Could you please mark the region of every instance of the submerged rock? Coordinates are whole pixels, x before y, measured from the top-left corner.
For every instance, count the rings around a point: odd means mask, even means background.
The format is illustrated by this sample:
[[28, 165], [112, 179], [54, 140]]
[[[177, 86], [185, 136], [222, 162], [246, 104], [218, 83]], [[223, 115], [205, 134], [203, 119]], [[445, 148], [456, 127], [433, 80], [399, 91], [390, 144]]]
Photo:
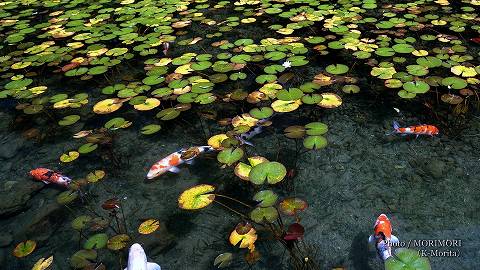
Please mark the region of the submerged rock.
[[23, 210], [27, 209], [27, 202], [32, 198], [33, 194], [42, 188], [44, 184], [32, 182], [6, 181], [0, 186], [0, 217], [14, 215]]
[[22, 137], [17, 135], [17, 134], [12, 133], [0, 139], [0, 159], [9, 159], [14, 157], [18, 152], [23, 145], [25, 141]]

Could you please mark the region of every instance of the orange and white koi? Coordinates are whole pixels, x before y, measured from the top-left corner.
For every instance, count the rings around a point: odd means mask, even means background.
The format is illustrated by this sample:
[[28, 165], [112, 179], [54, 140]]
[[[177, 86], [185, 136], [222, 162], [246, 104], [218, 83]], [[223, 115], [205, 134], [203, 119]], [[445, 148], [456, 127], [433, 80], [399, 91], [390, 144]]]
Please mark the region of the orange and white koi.
[[70, 178], [52, 170], [45, 168], [37, 168], [35, 169], [30, 171], [29, 173], [35, 180], [44, 182], [45, 184], [49, 184], [51, 183], [59, 185], [64, 187], [68, 187], [72, 180]]
[[[184, 163], [191, 164], [196, 157], [200, 154], [206, 152], [212, 151], [215, 149], [210, 146], [199, 146], [197, 147], [193, 147], [187, 149], [183, 148], [169, 155], [152, 165], [146, 177], [148, 179], [152, 179], [157, 177], [169, 171], [177, 174], [180, 170], [178, 166]], [[187, 158], [182, 157], [184, 153], [188, 150], [192, 150], [193, 148], [197, 154], [196, 154]]]
[[439, 134], [439, 130], [436, 126], [432, 125], [418, 125], [406, 127], [400, 127], [399, 123], [395, 121], [393, 123], [393, 128], [394, 130], [390, 133], [387, 135], [396, 134], [409, 135], [409, 134], [413, 135], [417, 135], [417, 137], [420, 135], [429, 135], [433, 137], [434, 136]]
[[392, 234], [392, 226], [390, 221], [385, 214], [381, 214], [376, 220], [374, 227], [374, 233], [369, 238], [369, 243], [374, 243], [378, 254], [381, 259], [385, 261], [392, 256], [391, 243], [398, 243], [399, 241], [397, 237]]

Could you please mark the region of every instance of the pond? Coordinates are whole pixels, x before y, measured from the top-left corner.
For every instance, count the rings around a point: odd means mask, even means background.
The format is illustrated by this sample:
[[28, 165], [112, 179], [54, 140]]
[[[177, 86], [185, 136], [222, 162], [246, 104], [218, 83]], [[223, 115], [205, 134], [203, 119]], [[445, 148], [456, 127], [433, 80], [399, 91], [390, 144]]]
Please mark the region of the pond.
[[[56, 0], [36, 1], [23, 0], [0, 3], [0, 162], [0, 264], [6, 269], [122, 269], [128, 266], [130, 246], [139, 242], [149, 261], [168, 269], [398, 269], [409, 254], [417, 264], [413, 269], [475, 269], [480, 263], [480, 192], [477, 184], [480, 173], [480, 32], [479, 1], [374, 1], [246, 0], [232, 1], [127, 0], [119, 1]], [[390, 247], [393, 255], [383, 259], [377, 252], [382, 242], [391, 240], [389, 225], [400, 242]], [[389, 219], [384, 225], [373, 225], [384, 213]], [[376, 236], [374, 243], [368, 241], [371, 234]]]

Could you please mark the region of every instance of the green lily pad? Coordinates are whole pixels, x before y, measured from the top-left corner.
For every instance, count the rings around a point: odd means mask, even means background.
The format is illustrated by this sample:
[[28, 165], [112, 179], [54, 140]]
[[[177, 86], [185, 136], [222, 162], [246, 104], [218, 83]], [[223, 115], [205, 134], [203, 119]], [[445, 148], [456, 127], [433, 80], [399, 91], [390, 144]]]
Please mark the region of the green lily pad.
[[282, 200], [279, 204], [279, 209], [281, 213], [291, 216], [296, 215], [297, 212], [305, 210], [308, 206], [306, 202], [304, 200], [297, 198], [287, 198]]
[[291, 101], [301, 99], [304, 94], [300, 89], [296, 88], [291, 88], [287, 90], [285, 89], [283, 89], [277, 92], [277, 95], [276, 95], [279, 100], [287, 101]]
[[306, 95], [302, 96], [301, 101], [306, 104], [311, 105], [317, 104], [322, 101], [323, 97], [322, 95], [318, 94], [304, 94]]
[[347, 73], [349, 69], [349, 67], [343, 64], [333, 64], [326, 67], [326, 71], [331, 74], [337, 75]]
[[250, 218], [254, 221], [258, 223], [268, 222], [269, 223], [273, 223], [278, 217], [278, 212], [276, 208], [272, 206], [268, 207], [256, 207], [250, 214]]
[[275, 205], [276, 202], [278, 198], [278, 195], [274, 192], [271, 190], [263, 190], [258, 192], [253, 196], [253, 200], [259, 202], [258, 206], [263, 207], [269, 207]]
[[325, 137], [321, 136], [309, 136], [305, 138], [303, 142], [304, 147], [308, 149], [316, 149], [314, 150], [325, 148], [328, 144], [328, 143]]
[[343, 92], [351, 94], [358, 93], [360, 92], [360, 87], [356, 85], [346, 85], [344, 86], [343, 86], [342, 90]]
[[78, 115], [69, 115], [67, 116], [66, 116], [61, 120], [57, 123], [60, 125], [63, 126], [71, 125], [77, 122], [80, 118], [80, 116]]
[[450, 88], [455, 89], [462, 89], [466, 87], [467, 86], [467, 82], [463, 79], [456, 77], [445, 77], [441, 82], [441, 84]]
[[78, 152], [82, 154], [86, 154], [91, 152], [97, 149], [98, 148], [98, 144], [90, 143], [85, 143], [78, 148]]
[[86, 215], [81, 215], [74, 219], [71, 223], [72, 228], [78, 231], [84, 230], [89, 223], [92, 219], [90, 216]]
[[251, 182], [257, 185], [261, 185], [266, 181], [270, 184], [275, 184], [283, 180], [286, 175], [286, 169], [284, 165], [278, 162], [263, 162], [253, 167], [249, 174], [249, 178]]
[[171, 120], [179, 116], [181, 112], [173, 108], [168, 108], [163, 110], [158, 113], [157, 113], [156, 117], [166, 121]]
[[416, 94], [405, 90], [401, 90], [398, 92], [398, 96], [402, 97], [400, 98], [409, 99], [413, 98], [417, 95]]
[[146, 126], [145, 126], [141, 129], [141, 133], [145, 135], [149, 135], [153, 134], [157, 132], [161, 129], [161, 126], [156, 124], [151, 124]]
[[92, 250], [82, 250], [78, 251], [74, 254], [72, 256], [70, 259], [70, 264], [73, 268], [78, 269], [83, 268], [89, 265], [94, 262], [94, 261], [97, 257], [97, 253], [95, 250], [91, 249]]
[[428, 258], [420, 256], [418, 251], [416, 250], [403, 248], [395, 249], [395, 255], [386, 260], [385, 265], [385, 270], [431, 270], [430, 262], [429, 262]]
[[419, 94], [426, 93], [430, 88], [430, 87], [426, 82], [420, 81], [414, 81], [410, 82], [407, 82], [403, 84], [403, 89], [411, 93]]
[[64, 205], [68, 204], [72, 202], [77, 198], [78, 198], [78, 192], [73, 190], [68, 190], [61, 193], [57, 196], [57, 202], [60, 204]]
[[325, 134], [328, 130], [328, 126], [326, 124], [319, 122], [312, 122], [306, 125], [305, 126], [307, 135], [321, 135]]
[[262, 107], [260, 108], [255, 108], [249, 111], [249, 114], [255, 118], [260, 119], [264, 119], [269, 117], [272, 116], [274, 110], [269, 107]]
[[89, 250], [92, 249], [100, 249], [104, 248], [107, 244], [108, 239], [108, 235], [104, 233], [98, 233], [100, 234], [96, 234], [88, 238], [88, 239], [84, 244], [83, 248]]
[[222, 149], [217, 156], [217, 160], [222, 163], [226, 164], [229, 166], [236, 162], [242, 158], [244, 154], [244, 151], [240, 148], [234, 148], [236, 149], [230, 148], [226, 148], [228, 149]]
[[41, 112], [43, 110], [44, 106], [40, 104], [31, 104], [33, 105], [29, 105], [23, 109], [23, 112], [26, 114], [35, 114]]

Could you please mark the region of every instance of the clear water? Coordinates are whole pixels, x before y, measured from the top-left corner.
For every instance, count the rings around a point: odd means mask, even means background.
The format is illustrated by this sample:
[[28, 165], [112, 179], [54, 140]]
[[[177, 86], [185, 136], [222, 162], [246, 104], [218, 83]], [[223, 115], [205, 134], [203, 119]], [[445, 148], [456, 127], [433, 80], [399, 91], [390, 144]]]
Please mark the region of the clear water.
[[[230, 269], [291, 269], [289, 257], [284, 248], [259, 229], [257, 248], [262, 258], [251, 267], [244, 260], [245, 251], [229, 245], [228, 236], [240, 220], [239, 216], [215, 204], [198, 211], [179, 210], [177, 199], [180, 193], [187, 188], [200, 183], [213, 184], [224, 194], [253, 203], [250, 198], [259, 188], [243, 183], [233, 173], [232, 168], [222, 168], [216, 160], [215, 153], [201, 156], [193, 165], [182, 165], [179, 174], [168, 173], [152, 181], [146, 180], [145, 175], [152, 164], [180, 148], [205, 144], [210, 136], [232, 129], [219, 126], [216, 120], [246, 112], [255, 106], [244, 101], [211, 103], [206, 105], [195, 104], [173, 121], [161, 121], [162, 131], [150, 136], [140, 135], [141, 129], [152, 121], [159, 110], [140, 112], [125, 107], [111, 115], [96, 115], [91, 112], [93, 104], [108, 97], [100, 93], [103, 87], [122, 81], [142, 80], [145, 76], [142, 57], [119, 65], [112, 75], [83, 82], [51, 72], [43, 73], [37, 80], [50, 86], [48, 94], [89, 92], [89, 105], [72, 111], [82, 116], [81, 121], [69, 127], [59, 127], [56, 122], [72, 112], [50, 109], [38, 114], [27, 115], [17, 105], [24, 101], [6, 97], [0, 100], [0, 261], [1, 269], [30, 269], [39, 258], [54, 255], [53, 269], [71, 269], [71, 256], [84, 245], [85, 239], [71, 227], [72, 220], [80, 215], [109, 217], [109, 213], [100, 206], [109, 198], [120, 198], [129, 237], [143, 245], [150, 260], [159, 263], [165, 269], [214, 269], [213, 262], [218, 253], [230, 252], [235, 255]], [[272, 119], [272, 125], [250, 140], [254, 146], [244, 146], [246, 156], [260, 155], [279, 162], [296, 171], [296, 176], [273, 188], [282, 197], [296, 196], [308, 202], [308, 208], [299, 215], [306, 231], [303, 242], [311, 248], [310, 258], [318, 263], [320, 269], [343, 267], [347, 269], [384, 269], [383, 263], [377, 256], [374, 248], [366, 243], [376, 217], [383, 212], [390, 217], [395, 235], [413, 248], [444, 252], [453, 251], [460, 256], [428, 256], [433, 269], [477, 269], [480, 264], [480, 194], [478, 184], [480, 172], [480, 118], [477, 107], [458, 117], [452, 115], [453, 107], [440, 103], [432, 110], [423, 104], [437, 100], [435, 94], [420, 96], [412, 101], [399, 98], [393, 89], [383, 89], [383, 81], [368, 76], [371, 68], [348, 57], [352, 52], [331, 50], [328, 55], [308, 53], [309, 64], [295, 69], [293, 81], [286, 85], [293, 87], [312, 80], [314, 76], [339, 59], [350, 67], [359, 66], [351, 76], [356, 77], [361, 90], [359, 94], [345, 94], [336, 85], [323, 88], [318, 92], [333, 91], [342, 94], [343, 103], [340, 107], [327, 110], [317, 106], [305, 107], [290, 113], [276, 114]], [[224, 38], [234, 41], [241, 37], [258, 40], [273, 34], [268, 25], [278, 22], [276, 16], [267, 23], [246, 24], [226, 32], [222, 38], [207, 39], [208, 29], [194, 21], [186, 36], [179, 39], [201, 36], [209, 41], [198, 45], [180, 46], [173, 43], [169, 53], [173, 58], [189, 52], [218, 54], [225, 51], [208, 45]], [[28, 175], [30, 169], [44, 167], [58, 170], [75, 180], [84, 179], [89, 172], [100, 169], [106, 172], [105, 178], [84, 188], [85, 197], [67, 206], [57, 204], [57, 196], [65, 189], [33, 181]], [[71, 163], [61, 163], [58, 156], [85, 143], [71, 136], [77, 132], [100, 127], [113, 117], [123, 117], [133, 122], [132, 127], [111, 131], [113, 141]], [[316, 151], [305, 151], [300, 140], [296, 141], [285, 137], [283, 131], [287, 126], [305, 124], [319, 120], [329, 126], [327, 148]], [[431, 123], [441, 126], [441, 135], [434, 137], [387, 136], [395, 119], [404, 125]], [[100, 249], [96, 261], [104, 264], [107, 269], [122, 269], [126, 266], [127, 249], [117, 252]], [[229, 81], [216, 84], [215, 93], [222, 96], [236, 89], [256, 90], [254, 75], [242, 82]], [[37, 241], [36, 251], [24, 258], [15, 258], [11, 252], [17, 244], [28, 239]], [[220, 21], [241, 12], [228, 5], [222, 10], [205, 9], [205, 17]], [[416, 240], [461, 240], [460, 247], [435, 247], [413, 246]], [[139, 223], [150, 218], [158, 219], [161, 227], [152, 235], [140, 235], [137, 231]], [[475, 56], [470, 62], [478, 67], [478, 46], [469, 42], [468, 53]], [[213, 110], [217, 115], [215, 120], [207, 119], [198, 113]], [[114, 236], [116, 223], [112, 220], [111, 227], [100, 231]], [[161, 109], [173, 107], [177, 102], [163, 99]], [[252, 63], [251, 74], [259, 75], [262, 69]], [[474, 37], [475, 31], [469, 29], [464, 38]], [[325, 32], [308, 29], [324, 37]], [[9, 46], [1, 48], [7, 55]], [[92, 230], [81, 233], [92, 236]], [[400, 109], [402, 116], [395, 111], [394, 107]]]

